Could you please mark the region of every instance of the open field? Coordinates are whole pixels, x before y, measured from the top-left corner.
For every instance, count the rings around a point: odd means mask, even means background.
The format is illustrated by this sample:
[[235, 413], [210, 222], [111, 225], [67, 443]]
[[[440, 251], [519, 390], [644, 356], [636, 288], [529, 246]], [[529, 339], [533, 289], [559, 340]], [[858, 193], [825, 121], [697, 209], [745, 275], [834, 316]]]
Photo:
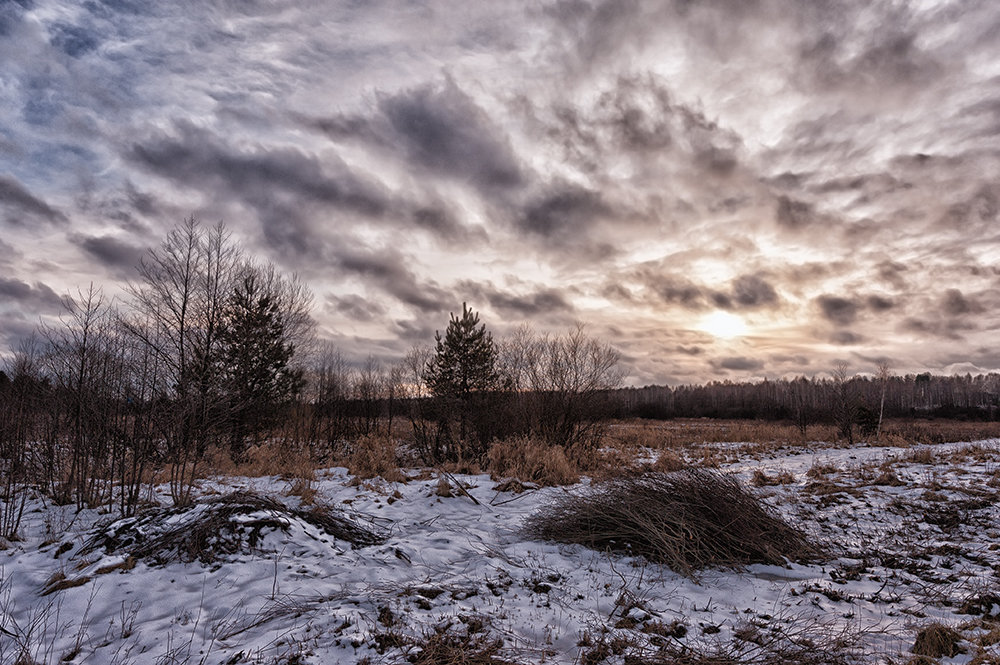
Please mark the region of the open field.
[[[244, 464], [198, 481], [195, 506], [171, 509], [162, 487], [149, 496], [149, 510], [129, 521], [32, 497], [21, 536], [0, 554], [0, 664], [111, 663], [286, 663], [600, 663], [637, 665], [677, 663], [991, 663], [1000, 661], [1000, 511], [996, 502], [1000, 476], [1000, 439], [968, 443], [992, 424], [913, 427], [907, 440], [894, 422], [879, 446], [821, 443], [771, 424], [681, 421], [666, 423], [621, 422], [611, 428], [601, 460], [571, 485], [543, 486], [480, 473], [397, 467], [395, 450], [354, 448], [341, 465], [312, 471], [301, 459], [261, 449]], [[552, 506], [589, 493], [603, 479], [632, 479], [641, 470], [673, 471], [693, 467], [738, 480], [763, 508], [816, 546], [799, 562], [699, 565], [686, 570], [629, 554], [640, 541], [599, 546], [558, 544], [525, 534], [524, 521], [551, 513]], [[921, 436], [943, 441], [965, 434], [966, 442], [920, 443]], [[733, 502], [732, 490], [721, 488], [718, 502]], [[347, 468], [364, 476], [379, 468], [383, 476], [361, 480]]]

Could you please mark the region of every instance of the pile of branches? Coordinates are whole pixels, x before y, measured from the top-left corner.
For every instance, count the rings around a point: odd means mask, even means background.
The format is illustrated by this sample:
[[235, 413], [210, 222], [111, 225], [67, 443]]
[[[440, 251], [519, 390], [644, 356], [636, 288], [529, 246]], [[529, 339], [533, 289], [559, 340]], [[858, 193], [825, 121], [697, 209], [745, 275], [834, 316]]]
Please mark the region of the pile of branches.
[[756, 497], [734, 477], [705, 469], [687, 469], [671, 473], [653, 473], [615, 479], [595, 487], [583, 494], [566, 496], [527, 519], [524, 529], [529, 537], [642, 556], [688, 577], [705, 568], [736, 568], [755, 563], [783, 565], [788, 561], [812, 561], [824, 556], [823, 548], [810, 541], [802, 531], [790, 525]]
[[273, 498], [250, 492], [236, 492], [182, 508], [154, 508], [134, 517], [118, 520], [98, 530], [82, 547], [79, 554], [102, 550], [108, 553], [125, 553], [137, 559], [147, 559], [159, 564], [200, 561], [205, 564], [213, 563], [221, 557], [255, 549], [264, 534], [276, 530], [288, 533], [294, 519], [311, 524], [339, 541], [344, 541], [358, 548], [383, 543], [386, 536], [369, 526], [335, 513], [332, 508], [316, 506], [310, 509], [290, 508]]

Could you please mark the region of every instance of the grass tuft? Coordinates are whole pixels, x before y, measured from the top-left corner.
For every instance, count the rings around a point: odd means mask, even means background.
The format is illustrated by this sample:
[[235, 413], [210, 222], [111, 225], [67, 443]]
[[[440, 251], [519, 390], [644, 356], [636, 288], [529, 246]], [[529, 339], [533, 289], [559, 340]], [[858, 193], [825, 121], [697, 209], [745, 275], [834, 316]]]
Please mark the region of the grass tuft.
[[783, 564], [788, 560], [814, 560], [823, 554], [822, 548], [808, 540], [803, 532], [789, 525], [763, 504], [734, 477], [704, 469], [690, 469], [673, 473], [654, 473], [611, 480], [583, 494], [564, 497], [528, 518], [524, 531], [531, 537], [644, 556], [651, 561], [664, 564], [679, 573], [692, 577], [699, 570], [718, 567], [741, 567], [752, 563]]

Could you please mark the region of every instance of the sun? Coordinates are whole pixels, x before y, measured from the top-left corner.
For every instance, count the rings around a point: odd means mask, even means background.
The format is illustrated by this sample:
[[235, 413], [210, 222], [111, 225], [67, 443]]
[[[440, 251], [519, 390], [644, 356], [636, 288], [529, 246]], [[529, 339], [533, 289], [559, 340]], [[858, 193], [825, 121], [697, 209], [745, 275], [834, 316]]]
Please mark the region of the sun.
[[739, 316], [723, 311], [716, 311], [702, 317], [696, 329], [708, 333], [717, 338], [728, 340], [745, 335], [748, 329], [744, 320]]

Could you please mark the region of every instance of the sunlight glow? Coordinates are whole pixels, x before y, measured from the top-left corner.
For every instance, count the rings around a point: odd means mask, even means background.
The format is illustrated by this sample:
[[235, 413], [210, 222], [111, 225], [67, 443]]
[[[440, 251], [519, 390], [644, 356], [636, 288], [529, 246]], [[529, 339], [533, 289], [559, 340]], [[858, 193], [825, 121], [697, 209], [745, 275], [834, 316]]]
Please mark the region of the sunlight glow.
[[716, 311], [702, 317], [696, 329], [710, 334], [717, 338], [724, 339], [731, 339], [745, 335], [748, 330], [746, 323], [741, 317], [724, 311]]

